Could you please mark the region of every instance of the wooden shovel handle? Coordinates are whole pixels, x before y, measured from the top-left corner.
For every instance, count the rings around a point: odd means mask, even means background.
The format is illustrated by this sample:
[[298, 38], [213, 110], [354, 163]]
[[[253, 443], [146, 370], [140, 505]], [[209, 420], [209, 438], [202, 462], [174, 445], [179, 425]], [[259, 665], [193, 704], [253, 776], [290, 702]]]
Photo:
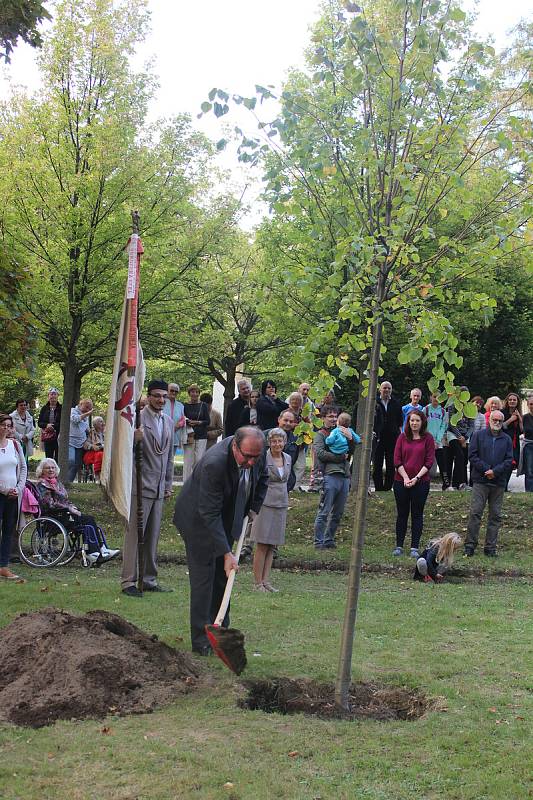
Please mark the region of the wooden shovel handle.
[[[233, 569], [228, 577], [220, 608], [216, 618], [214, 622], [214, 626], [219, 627], [224, 619], [228, 608], [237, 570]], [[245, 516], [243, 523], [241, 534], [238, 541], [235, 556], [237, 562], [239, 561], [248, 525], [248, 516]]]

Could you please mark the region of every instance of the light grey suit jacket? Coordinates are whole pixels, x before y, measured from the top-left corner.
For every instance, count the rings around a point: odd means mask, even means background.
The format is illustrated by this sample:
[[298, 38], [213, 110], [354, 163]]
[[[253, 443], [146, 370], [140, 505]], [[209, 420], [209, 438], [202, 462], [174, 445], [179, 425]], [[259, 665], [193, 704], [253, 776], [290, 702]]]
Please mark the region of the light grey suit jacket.
[[287, 508], [289, 504], [288, 497], [287, 483], [291, 473], [292, 461], [289, 455], [283, 452], [282, 453], [284, 464], [284, 471], [281, 478], [277, 467], [273, 462], [270, 450], [266, 450], [266, 465], [268, 472], [268, 489], [263, 504], [265, 506], [277, 508]]
[[[173, 441], [174, 435], [174, 424], [168, 415], [162, 414], [163, 425], [162, 430], [162, 440], [160, 444], [157, 434], [156, 422], [150, 411], [145, 407], [141, 412], [140, 417], [144, 433], [143, 440], [142, 493], [143, 497], [163, 499], [165, 491], [170, 492], [172, 488], [174, 447]], [[136, 496], [136, 471], [134, 458], [133, 467], [132, 494]]]

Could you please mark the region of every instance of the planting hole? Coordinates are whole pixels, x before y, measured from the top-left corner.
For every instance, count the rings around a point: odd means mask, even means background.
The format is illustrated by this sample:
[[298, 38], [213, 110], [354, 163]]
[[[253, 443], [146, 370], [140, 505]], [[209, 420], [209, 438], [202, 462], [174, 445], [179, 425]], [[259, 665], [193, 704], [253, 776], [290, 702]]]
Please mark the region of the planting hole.
[[301, 713], [323, 718], [356, 719], [368, 718], [380, 720], [416, 720], [431, 710], [438, 710], [438, 701], [428, 699], [421, 691], [406, 688], [370, 683], [355, 683], [350, 686], [349, 700], [350, 710], [346, 711], [339, 709], [334, 703], [334, 686], [330, 684], [320, 684], [304, 679], [275, 678], [270, 680], [248, 681], [243, 684], [247, 690], [247, 696], [239, 701], [239, 707], [251, 710], [258, 710], [270, 713], [290, 714]]

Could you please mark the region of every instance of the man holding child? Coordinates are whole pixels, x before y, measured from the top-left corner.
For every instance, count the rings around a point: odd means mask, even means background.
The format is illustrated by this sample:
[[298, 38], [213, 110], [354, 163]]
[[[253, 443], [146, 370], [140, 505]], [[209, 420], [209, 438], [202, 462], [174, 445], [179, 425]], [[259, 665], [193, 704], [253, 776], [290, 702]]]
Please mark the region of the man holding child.
[[[335, 549], [335, 533], [343, 514], [350, 487], [350, 459], [360, 438], [350, 429], [351, 419], [348, 414], [339, 414], [334, 406], [322, 406], [321, 413], [323, 426], [315, 435], [313, 446], [315, 457], [320, 464], [324, 476], [323, 487], [314, 529], [314, 544], [316, 549]], [[331, 435], [330, 444], [326, 442]]]

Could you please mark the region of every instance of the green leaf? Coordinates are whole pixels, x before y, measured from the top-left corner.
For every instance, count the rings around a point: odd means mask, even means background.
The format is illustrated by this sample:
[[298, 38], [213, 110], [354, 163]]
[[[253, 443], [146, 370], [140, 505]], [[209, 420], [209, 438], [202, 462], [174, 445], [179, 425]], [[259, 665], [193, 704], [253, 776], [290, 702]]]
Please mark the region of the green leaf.
[[203, 113], [206, 113], [210, 111], [212, 107], [212, 105], [210, 102], [204, 101], [201, 105], [201, 109]]

